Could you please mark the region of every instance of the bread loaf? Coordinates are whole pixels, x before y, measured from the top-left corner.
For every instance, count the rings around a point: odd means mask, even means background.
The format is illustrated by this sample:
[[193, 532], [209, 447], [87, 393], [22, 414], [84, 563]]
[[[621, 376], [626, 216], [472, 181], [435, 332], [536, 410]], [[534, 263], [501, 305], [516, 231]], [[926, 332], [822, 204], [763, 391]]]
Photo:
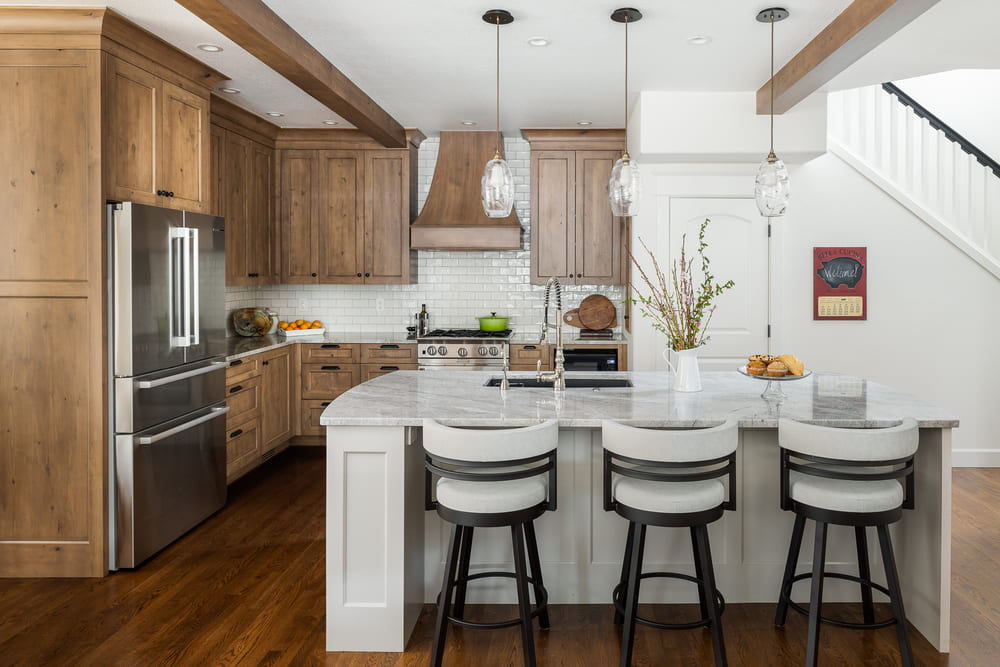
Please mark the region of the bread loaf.
[[793, 355], [789, 354], [778, 355], [777, 359], [781, 361], [787, 368], [792, 375], [798, 376], [802, 376], [804, 371], [804, 366], [803, 362]]

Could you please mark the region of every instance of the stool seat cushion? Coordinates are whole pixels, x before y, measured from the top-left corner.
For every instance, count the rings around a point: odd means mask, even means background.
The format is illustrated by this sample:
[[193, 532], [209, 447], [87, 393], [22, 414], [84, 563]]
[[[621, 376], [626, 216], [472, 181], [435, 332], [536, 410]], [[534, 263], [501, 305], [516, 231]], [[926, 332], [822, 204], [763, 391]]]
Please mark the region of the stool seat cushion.
[[895, 479], [870, 481], [840, 480], [817, 477], [792, 471], [789, 476], [789, 497], [793, 500], [813, 507], [835, 511], [857, 513], [874, 513], [893, 510], [900, 507], [904, 500], [904, 494], [901, 484]]
[[616, 501], [626, 506], [644, 511], [668, 514], [682, 514], [705, 511], [718, 507], [726, 501], [726, 490], [724, 484], [718, 479], [713, 479], [700, 481], [670, 482], [644, 480], [615, 475], [612, 480], [612, 495]]
[[456, 511], [481, 514], [510, 512], [529, 508], [546, 501], [548, 489], [548, 477], [543, 475], [523, 479], [487, 482], [474, 482], [442, 478], [438, 480], [436, 488], [437, 501], [440, 505]]

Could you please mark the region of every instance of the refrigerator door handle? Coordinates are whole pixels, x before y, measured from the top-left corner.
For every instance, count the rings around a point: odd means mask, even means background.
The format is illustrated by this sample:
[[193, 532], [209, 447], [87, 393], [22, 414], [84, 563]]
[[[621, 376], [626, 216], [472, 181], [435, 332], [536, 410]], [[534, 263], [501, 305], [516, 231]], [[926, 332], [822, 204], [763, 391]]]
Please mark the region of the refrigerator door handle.
[[226, 406], [224, 407], [214, 408], [207, 414], [175, 427], [156, 434], [151, 436], [141, 436], [136, 438], [137, 444], [142, 445], [154, 444], [164, 439], [192, 428], [196, 426], [224, 415], [229, 412], [230, 408]]
[[140, 381], [135, 383], [136, 388], [141, 389], [150, 389], [211, 372], [228, 366], [228, 362], [214, 362], [207, 366], [194, 370], [180, 373], [170, 376], [154, 380], [146, 381]]
[[191, 345], [192, 334], [191, 329], [192, 322], [191, 311], [191, 296], [192, 290], [191, 277], [191, 242], [189, 230], [184, 229], [184, 234], [181, 239], [183, 273], [182, 286], [183, 312], [183, 322], [182, 337], [184, 341], [181, 346], [187, 347]]
[[191, 253], [190, 278], [191, 286], [191, 304], [190, 315], [192, 320], [192, 324], [189, 341], [191, 345], [198, 345], [200, 340], [200, 312], [199, 295], [200, 289], [199, 266], [199, 241], [197, 228], [189, 228], [189, 242]]
[[188, 230], [181, 227], [169, 227], [168, 251], [170, 256], [168, 263], [170, 273], [169, 284], [169, 331], [171, 347], [187, 347], [190, 340], [186, 331], [189, 327], [187, 312], [188, 289], [189, 280], [187, 275], [186, 244], [188, 237]]

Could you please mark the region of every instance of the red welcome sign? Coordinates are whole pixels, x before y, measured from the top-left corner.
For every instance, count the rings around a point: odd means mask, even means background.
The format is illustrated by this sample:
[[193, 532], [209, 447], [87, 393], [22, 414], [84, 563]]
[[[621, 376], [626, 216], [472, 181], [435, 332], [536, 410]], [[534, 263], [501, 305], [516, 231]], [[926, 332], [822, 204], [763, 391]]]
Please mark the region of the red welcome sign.
[[867, 320], [867, 275], [868, 271], [865, 247], [814, 247], [813, 277], [814, 291], [814, 320]]

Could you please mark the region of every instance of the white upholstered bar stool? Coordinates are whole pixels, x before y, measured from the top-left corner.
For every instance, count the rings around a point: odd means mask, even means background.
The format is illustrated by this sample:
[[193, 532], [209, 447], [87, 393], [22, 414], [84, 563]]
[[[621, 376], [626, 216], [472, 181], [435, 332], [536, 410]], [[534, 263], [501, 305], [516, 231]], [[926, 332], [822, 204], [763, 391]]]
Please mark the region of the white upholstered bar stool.
[[[912, 509], [914, 505], [914, 460], [919, 438], [916, 421], [907, 418], [896, 427], [865, 429], [823, 427], [780, 419], [778, 432], [780, 452], [780, 508], [794, 512], [796, 516], [777, 606], [775, 624], [783, 627], [789, 607], [809, 617], [805, 665], [817, 665], [820, 623], [870, 630], [895, 624], [902, 665], [913, 666], [899, 581], [888, 526], [901, 518], [903, 509]], [[824, 618], [821, 610], [824, 578], [838, 578], [858, 583], [861, 587], [863, 622], [857, 623]], [[829, 524], [854, 526], [860, 576], [825, 572], [827, 529]], [[868, 526], [876, 527], [887, 583], [885, 587], [871, 581], [866, 530]], [[806, 519], [815, 521], [813, 564], [810, 572], [795, 575]], [[892, 618], [875, 622], [872, 598], [873, 588], [889, 596], [893, 613]], [[790, 600], [792, 584], [803, 579], [811, 579], [809, 610]]]
[[[442, 665], [448, 623], [477, 628], [521, 627], [524, 664], [534, 666], [533, 619], [537, 617], [541, 628], [548, 628], [547, 593], [544, 587], [533, 522], [545, 512], [556, 510], [556, 450], [558, 442], [558, 423], [554, 420], [523, 428], [497, 429], [452, 428], [431, 420], [423, 420], [423, 445], [425, 452], [425, 506], [453, 525], [447, 554], [442, 587], [438, 599], [431, 665]], [[463, 618], [468, 581], [491, 577], [515, 578], [519, 611], [519, 618], [493, 623], [470, 621]], [[469, 566], [474, 528], [510, 526], [513, 544], [514, 572], [480, 572], [469, 576]], [[530, 583], [535, 596], [535, 609], [531, 609], [528, 587]], [[530, 574], [525, 563], [526, 551]]]
[[[724, 601], [716, 588], [707, 525], [722, 517], [724, 510], [735, 510], [735, 454], [739, 439], [737, 421], [731, 420], [710, 428], [681, 430], [636, 428], [609, 421], [602, 423], [604, 455], [603, 477], [604, 510], [616, 512], [630, 522], [619, 584], [614, 590], [615, 622], [623, 625], [620, 665], [626, 667], [631, 664], [636, 623], [662, 629], [686, 629], [707, 626], [711, 632], [716, 666], [727, 665], [721, 620]], [[639, 617], [637, 611], [641, 579], [666, 576], [698, 583], [701, 618], [695, 622], [666, 624]], [[689, 527], [695, 566], [695, 576], [669, 572], [641, 572], [647, 526]], [[728, 478], [728, 493], [722, 478]]]

